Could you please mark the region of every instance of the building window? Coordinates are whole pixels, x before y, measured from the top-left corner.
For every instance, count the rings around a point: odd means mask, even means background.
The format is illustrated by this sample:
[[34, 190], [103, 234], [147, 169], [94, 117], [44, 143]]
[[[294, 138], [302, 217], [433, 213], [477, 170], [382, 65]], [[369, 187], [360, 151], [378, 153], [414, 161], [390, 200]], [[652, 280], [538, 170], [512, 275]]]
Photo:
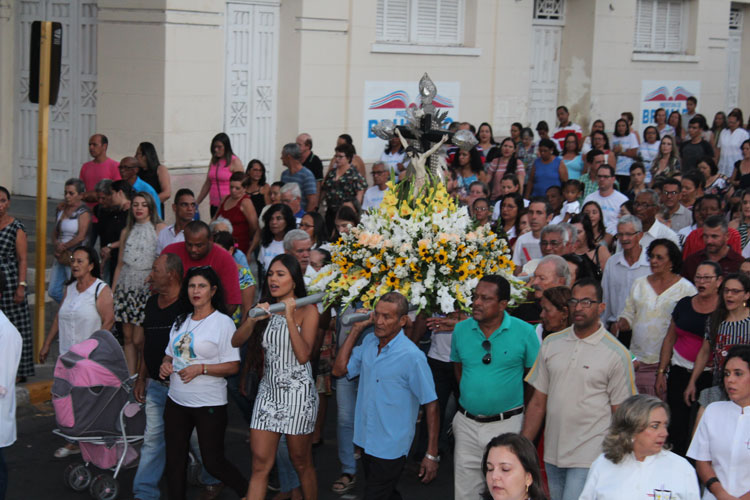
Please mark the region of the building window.
[[541, 21], [562, 22], [564, 19], [564, 4], [563, 0], [534, 0], [534, 12], [533, 16], [535, 21]]
[[743, 23], [743, 11], [737, 8], [730, 9], [729, 28], [730, 31], [741, 31]]
[[688, 8], [685, 0], [637, 0], [634, 42], [634, 52], [664, 53], [684, 53], [686, 44], [686, 19]]
[[378, 42], [431, 45], [459, 46], [463, 44], [464, 28], [465, 0], [378, 0], [376, 25]]

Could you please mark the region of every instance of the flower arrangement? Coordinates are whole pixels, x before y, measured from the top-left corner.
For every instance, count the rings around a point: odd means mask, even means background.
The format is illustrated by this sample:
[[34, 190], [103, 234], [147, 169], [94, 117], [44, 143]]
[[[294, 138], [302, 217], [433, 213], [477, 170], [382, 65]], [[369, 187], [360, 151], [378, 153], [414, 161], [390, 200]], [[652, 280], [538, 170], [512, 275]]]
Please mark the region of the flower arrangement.
[[324, 304], [340, 303], [344, 307], [361, 300], [365, 308], [372, 308], [380, 296], [392, 290], [401, 292], [419, 313], [430, 315], [436, 313], [448, 314], [459, 310], [469, 312], [473, 291], [484, 274], [502, 274], [511, 284], [511, 305], [524, 301], [526, 290], [524, 283], [512, 276], [514, 267], [506, 240], [494, 233], [489, 224], [477, 228], [465, 207], [458, 207], [440, 180], [430, 177], [425, 185], [418, 188], [408, 181], [397, 184], [391, 179], [380, 207], [364, 214], [360, 224], [332, 245], [332, 264], [325, 266], [311, 284], [313, 290], [326, 292]]

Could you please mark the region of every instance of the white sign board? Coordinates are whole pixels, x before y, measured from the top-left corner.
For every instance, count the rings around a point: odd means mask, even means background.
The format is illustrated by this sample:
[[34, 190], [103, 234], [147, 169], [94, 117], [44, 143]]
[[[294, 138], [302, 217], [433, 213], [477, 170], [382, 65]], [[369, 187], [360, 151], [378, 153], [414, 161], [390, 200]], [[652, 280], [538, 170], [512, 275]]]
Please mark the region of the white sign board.
[[[402, 125], [406, 121], [405, 110], [409, 107], [419, 107], [419, 84], [417, 80], [405, 82], [379, 81], [365, 81], [363, 125], [364, 132], [361, 155], [365, 161], [374, 161], [379, 159], [385, 148], [386, 142], [375, 135], [371, 130], [372, 126], [384, 119], [390, 119], [397, 125]], [[437, 89], [437, 96], [432, 100], [437, 111], [449, 111], [447, 122], [455, 120], [459, 115], [460, 82], [435, 82]]]
[[679, 111], [681, 114], [686, 111], [686, 101], [688, 97], [693, 96], [699, 99], [701, 81], [680, 81], [642, 80], [642, 89], [640, 113], [636, 120], [642, 137], [643, 131], [647, 126], [655, 124], [654, 117], [656, 110], [660, 108], [665, 108], [667, 116], [673, 111]]

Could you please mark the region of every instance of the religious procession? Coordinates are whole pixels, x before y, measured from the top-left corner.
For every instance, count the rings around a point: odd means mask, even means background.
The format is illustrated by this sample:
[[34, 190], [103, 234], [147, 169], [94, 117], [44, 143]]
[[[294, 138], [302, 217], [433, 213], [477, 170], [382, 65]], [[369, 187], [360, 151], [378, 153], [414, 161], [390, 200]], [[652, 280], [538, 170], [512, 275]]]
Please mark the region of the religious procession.
[[[45, 365], [54, 366], [47, 396], [55, 422], [53, 463], [58, 489], [103, 500], [212, 499], [275, 500], [440, 498], [462, 500], [750, 499], [750, 126], [741, 109], [704, 109], [698, 81], [645, 92], [641, 109], [622, 107], [615, 116], [584, 113], [556, 100], [551, 118], [530, 122], [526, 110], [501, 131], [491, 116], [471, 122], [456, 112], [455, 85], [432, 78], [426, 67], [401, 91], [380, 95], [387, 85], [373, 86], [365, 135], [379, 156], [373, 160], [343, 127], [330, 154], [315, 155], [311, 133], [283, 130], [278, 170], [246, 148], [228, 128], [199, 137], [209, 148], [210, 160], [188, 175], [165, 165], [149, 136], [93, 131], [87, 145], [88, 160], [49, 197], [55, 218], [46, 245], [11, 207], [21, 187], [0, 187], [0, 500], [38, 497], [14, 494], [23, 464], [15, 459], [24, 440], [16, 410], [16, 390], [33, 383]], [[637, 0], [636, 21], [645, 24], [647, 7], [674, 16], [679, 0]], [[377, 0], [377, 18], [385, 24], [401, 4], [422, 10], [426, 1]], [[52, 264], [37, 279], [31, 301], [31, 260], [48, 245]], [[46, 296], [55, 317], [41, 329], [32, 322]], [[118, 160], [109, 157], [110, 137], [135, 153]], [[249, 468], [228, 455], [229, 443], [242, 441]], [[538, 14], [564, 3], [531, 1]], [[229, 427], [239, 415], [241, 436]], [[439, 492], [427, 489], [444, 478]]]

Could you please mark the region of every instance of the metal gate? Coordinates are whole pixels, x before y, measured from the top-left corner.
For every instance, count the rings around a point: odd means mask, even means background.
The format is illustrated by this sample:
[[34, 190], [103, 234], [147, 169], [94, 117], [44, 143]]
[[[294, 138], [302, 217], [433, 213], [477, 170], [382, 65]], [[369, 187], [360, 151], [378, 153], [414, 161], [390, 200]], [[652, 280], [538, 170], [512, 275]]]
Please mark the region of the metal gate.
[[78, 175], [81, 164], [89, 160], [88, 139], [96, 128], [97, 72], [96, 48], [97, 38], [97, 3], [91, 0], [19, 0], [16, 5], [15, 66], [14, 149], [13, 188], [14, 193], [32, 196], [36, 195], [37, 145], [37, 105], [28, 102], [31, 23], [36, 20], [46, 20], [60, 22], [63, 26], [63, 41], [60, 91], [56, 105], [50, 108], [50, 125], [48, 155], [48, 193], [50, 197], [61, 198], [65, 180]]

